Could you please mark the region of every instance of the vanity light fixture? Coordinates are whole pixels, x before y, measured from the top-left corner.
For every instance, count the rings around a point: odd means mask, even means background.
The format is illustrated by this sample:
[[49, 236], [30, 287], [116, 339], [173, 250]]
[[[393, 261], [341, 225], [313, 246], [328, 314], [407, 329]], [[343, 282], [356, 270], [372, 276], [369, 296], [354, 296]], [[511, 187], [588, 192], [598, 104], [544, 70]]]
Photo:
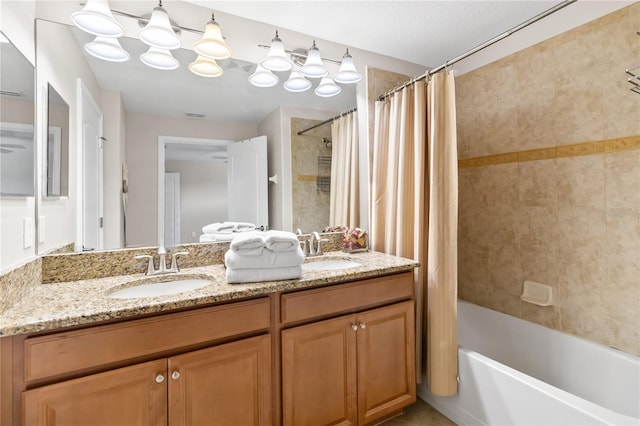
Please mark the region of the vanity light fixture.
[[161, 70], [172, 70], [178, 68], [179, 64], [178, 60], [173, 57], [170, 51], [166, 49], [162, 49], [155, 47], [150, 47], [148, 51], [140, 55], [140, 60], [146, 65], [153, 68]]
[[225, 59], [231, 57], [231, 50], [226, 43], [222, 35], [221, 28], [215, 20], [214, 15], [212, 12], [211, 20], [207, 22], [204, 34], [201, 39], [194, 43], [194, 50], [200, 55], [214, 59]]
[[179, 36], [175, 32], [171, 25], [168, 13], [162, 6], [162, 1], [159, 1], [159, 5], [154, 8], [151, 14], [148, 24], [138, 32], [138, 37], [145, 43], [150, 46], [161, 49], [166, 49], [170, 50], [179, 48], [181, 45], [181, 41]]
[[108, 4], [108, 0], [88, 0], [81, 11], [72, 13], [71, 18], [72, 22], [80, 29], [93, 35], [105, 37], [121, 37], [124, 33], [124, 28], [113, 16]]
[[306, 91], [312, 87], [312, 83], [308, 80], [298, 71], [293, 70], [291, 73], [289, 78], [283, 85], [286, 91], [297, 93]]
[[249, 80], [252, 85], [263, 88], [267, 87], [271, 87], [275, 85], [279, 82], [279, 78], [269, 70], [258, 64], [256, 69], [254, 73], [250, 75]]
[[268, 55], [262, 60], [261, 65], [265, 68], [272, 71], [282, 72], [291, 70], [293, 66], [292, 62], [286, 54], [283, 42], [279, 37], [277, 29], [275, 36], [272, 40]]
[[117, 38], [111, 38], [98, 36], [91, 42], [85, 44], [84, 49], [93, 56], [100, 59], [113, 62], [124, 62], [130, 59], [129, 53], [124, 50], [120, 44]]
[[213, 77], [220, 77], [223, 73], [223, 69], [217, 64], [215, 60], [201, 55], [199, 55], [195, 61], [189, 64], [188, 69], [193, 73], [199, 76], [212, 78]]
[[316, 88], [314, 92], [317, 95], [321, 97], [330, 97], [338, 95], [342, 91], [341, 87], [334, 82], [334, 80], [328, 77], [323, 77], [320, 83]]
[[323, 64], [319, 49], [318, 49], [314, 39], [312, 46], [308, 51], [306, 60], [299, 72], [304, 76], [310, 78], [321, 78], [326, 76], [330, 73], [324, 64]]
[[335, 81], [342, 84], [349, 84], [356, 83], [362, 79], [362, 75], [358, 73], [353, 62], [353, 59], [349, 53], [349, 50], [347, 49], [345, 54], [342, 59], [341, 64], [338, 71], [334, 77]]

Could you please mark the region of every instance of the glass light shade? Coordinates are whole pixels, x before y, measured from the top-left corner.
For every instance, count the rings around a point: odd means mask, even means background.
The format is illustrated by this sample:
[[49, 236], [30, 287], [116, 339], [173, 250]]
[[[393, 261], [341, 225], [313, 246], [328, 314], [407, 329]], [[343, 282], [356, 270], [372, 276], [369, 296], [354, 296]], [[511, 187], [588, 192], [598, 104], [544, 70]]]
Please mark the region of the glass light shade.
[[129, 60], [130, 56], [121, 46], [117, 38], [110, 38], [99, 36], [97, 36], [94, 41], [87, 43], [84, 47], [85, 51], [95, 57], [104, 60], [114, 62], [124, 62]]
[[141, 41], [150, 46], [162, 49], [175, 49], [181, 47], [181, 41], [179, 37], [174, 31], [171, 25], [168, 14], [165, 9], [160, 6], [156, 6], [153, 10], [149, 21], [146, 26], [139, 31], [138, 35]]
[[341, 87], [336, 84], [332, 79], [327, 77], [323, 77], [320, 83], [314, 92], [317, 95], [323, 97], [330, 97], [338, 95], [341, 91]]
[[276, 36], [273, 38], [268, 55], [262, 60], [261, 65], [265, 68], [272, 71], [281, 72], [292, 70], [293, 65], [286, 53], [283, 42], [279, 37], [276, 30]]
[[200, 55], [215, 59], [223, 59], [231, 57], [231, 50], [223, 38], [221, 30], [219, 26], [212, 15], [212, 19], [207, 23], [205, 31], [202, 38], [194, 44], [194, 50]]
[[341, 64], [338, 71], [334, 77], [334, 80], [339, 83], [346, 84], [352, 84], [357, 82], [362, 79], [362, 75], [358, 73], [353, 62], [352, 58], [347, 50], [341, 61]]
[[329, 72], [327, 68], [323, 64], [319, 49], [316, 46], [314, 40], [313, 46], [309, 49], [306, 60], [303, 66], [301, 67], [300, 72], [304, 76], [310, 78], [321, 78], [327, 76]]
[[275, 85], [279, 82], [279, 78], [269, 70], [266, 69], [260, 65], [258, 65], [255, 72], [248, 78], [251, 84], [257, 87], [271, 87]]
[[303, 92], [311, 88], [312, 83], [303, 76], [300, 72], [296, 71], [292, 71], [289, 78], [283, 85], [285, 89], [290, 92], [298, 93], [299, 92]]
[[113, 16], [108, 4], [108, 0], [88, 0], [81, 11], [75, 12], [71, 15], [72, 22], [79, 28], [93, 35], [107, 37], [121, 37], [124, 33], [124, 28]]
[[178, 68], [179, 64], [178, 60], [174, 58], [169, 50], [165, 49], [161, 49], [154, 47], [150, 47], [148, 51], [140, 55], [140, 59], [145, 65], [161, 70], [172, 70]]
[[214, 59], [209, 58], [199, 55], [195, 61], [188, 65], [188, 69], [193, 73], [199, 76], [206, 77], [218, 77], [222, 75], [224, 71], [216, 62]]

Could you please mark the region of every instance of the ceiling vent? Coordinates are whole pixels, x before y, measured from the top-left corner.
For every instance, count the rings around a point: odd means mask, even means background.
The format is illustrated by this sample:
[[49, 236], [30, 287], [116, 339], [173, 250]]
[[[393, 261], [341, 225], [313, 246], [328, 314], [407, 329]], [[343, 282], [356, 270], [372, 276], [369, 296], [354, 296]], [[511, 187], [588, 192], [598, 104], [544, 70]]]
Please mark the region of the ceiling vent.
[[22, 97], [24, 97], [24, 94], [21, 92], [14, 91], [0, 90], [0, 95], [3, 96]]
[[184, 115], [188, 117], [193, 118], [201, 119], [205, 117], [205, 114], [201, 113], [189, 112], [185, 112]]

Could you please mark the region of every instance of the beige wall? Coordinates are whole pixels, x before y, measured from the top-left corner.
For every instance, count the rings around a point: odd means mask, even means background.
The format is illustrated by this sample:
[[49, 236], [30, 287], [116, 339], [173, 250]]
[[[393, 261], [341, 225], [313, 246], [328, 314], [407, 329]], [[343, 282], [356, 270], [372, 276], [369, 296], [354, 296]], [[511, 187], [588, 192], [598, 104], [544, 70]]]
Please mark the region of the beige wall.
[[249, 123], [226, 123], [194, 119], [157, 116], [130, 112], [126, 116], [126, 156], [129, 173], [129, 188], [127, 214], [127, 246], [153, 246], [157, 244], [158, 226], [158, 213], [157, 209], [158, 197], [158, 136], [180, 136], [190, 138], [198, 138], [239, 140], [251, 138], [257, 136], [257, 125]]
[[329, 226], [330, 182], [319, 186], [317, 181], [318, 177], [330, 180], [331, 172], [331, 162], [319, 162], [319, 158], [331, 159], [331, 148], [326, 147], [322, 140], [323, 137], [331, 141], [331, 128], [330, 124], [323, 125], [301, 135], [296, 133], [317, 124], [322, 121], [297, 118], [292, 118], [291, 123], [292, 193], [292, 226], [294, 231], [299, 228], [305, 233], [316, 231], [322, 231], [325, 227]]
[[[459, 258], [459, 294], [461, 298], [522, 318], [615, 347], [634, 354], [640, 354], [640, 187], [640, 95], [630, 92], [623, 69], [637, 64], [640, 57], [640, 38], [636, 34], [640, 20], [640, 2], [459, 77], [456, 81], [460, 177]], [[539, 307], [520, 301], [523, 280], [532, 280], [553, 286], [557, 299], [555, 307]]]

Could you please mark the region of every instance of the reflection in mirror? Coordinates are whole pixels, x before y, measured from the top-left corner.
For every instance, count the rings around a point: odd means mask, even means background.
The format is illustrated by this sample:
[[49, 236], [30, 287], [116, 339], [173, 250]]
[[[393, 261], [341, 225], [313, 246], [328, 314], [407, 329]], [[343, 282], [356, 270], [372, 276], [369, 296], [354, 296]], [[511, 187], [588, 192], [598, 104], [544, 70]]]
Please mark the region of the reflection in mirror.
[[5, 36], [0, 33], [0, 195], [24, 197], [34, 195], [34, 67]]
[[48, 101], [47, 116], [48, 128], [46, 150], [46, 182], [44, 186], [46, 192], [44, 195], [49, 197], [62, 196], [68, 196], [69, 136], [69, 106], [54, 88], [48, 83]]

